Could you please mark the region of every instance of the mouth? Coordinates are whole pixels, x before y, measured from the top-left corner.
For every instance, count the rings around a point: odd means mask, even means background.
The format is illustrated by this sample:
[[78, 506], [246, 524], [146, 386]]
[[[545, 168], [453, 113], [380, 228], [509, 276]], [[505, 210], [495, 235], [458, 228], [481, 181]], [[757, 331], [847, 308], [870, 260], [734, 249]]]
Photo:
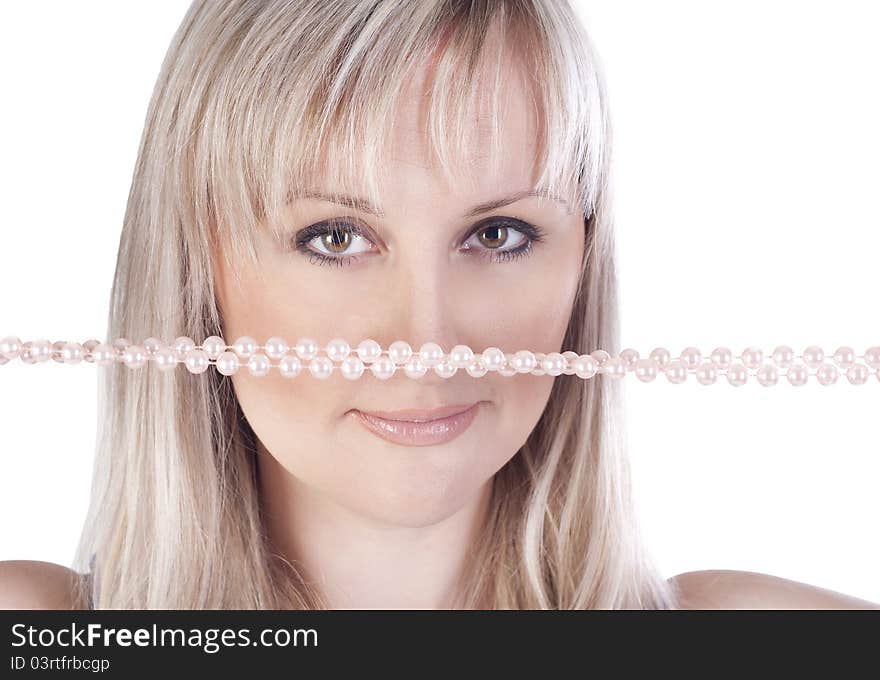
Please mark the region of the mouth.
[[452, 441], [463, 433], [471, 424], [478, 413], [481, 402], [476, 402], [470, 405], [459, 404], [433, 409], [409, 409], [389, 412], [381, 411], [364, 412], [356, 409], [349, 412], [369, 431], [387, 441], [406, 446], [427, 446], [443, 444]]

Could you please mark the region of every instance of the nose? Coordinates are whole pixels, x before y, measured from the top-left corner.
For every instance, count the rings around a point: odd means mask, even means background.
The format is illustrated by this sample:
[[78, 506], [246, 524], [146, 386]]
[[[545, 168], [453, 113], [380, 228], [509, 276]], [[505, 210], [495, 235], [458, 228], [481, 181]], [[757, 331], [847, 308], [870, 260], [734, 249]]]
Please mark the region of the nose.
[[[456, 292], [448, 258], [438, 257], [420, 257], [409, 259], [401, 257], [393, 277], [393, 289], [388, 296], [390, 326], [381, 334], [388, 339], [389, 333], [398, 335], [389, 342], [402, 338], [411, 345], [414, 353], [418, 353], [423, 343], [436, 342], [446, 354], [457, 344], [467, 344], [467, 330], [461, 323], [460, 305], [465, 303]], [[417, 380], [420, 384], [429, 385], [448, 384], [450, 379], [441, 378], [430, 367], [426, 374]]]

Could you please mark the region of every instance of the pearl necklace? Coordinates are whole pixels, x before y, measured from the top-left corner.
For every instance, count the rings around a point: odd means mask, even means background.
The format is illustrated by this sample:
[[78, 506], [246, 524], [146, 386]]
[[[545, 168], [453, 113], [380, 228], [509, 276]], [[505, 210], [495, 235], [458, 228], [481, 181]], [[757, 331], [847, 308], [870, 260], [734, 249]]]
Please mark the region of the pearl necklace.
[[706, 358], [697, 347], [687, 347], [675, 358], [667, 348], [657, 347], [645, 359], [634, 349], [625, 349], [615, 356], [601, 348], [584, 355], [571, 351], [542, 353], [525, 350], [507, 353], [493, 346], [476, 355], [467, 345], [456, 345], [447, 353], [435, 342], [426, 342], [415, 353], [407, 342], [398, 339], [385, 350], [372, 338], [361, 341], [354, 350], [345, 339], [335, 338], [322, 347], [312, 338], [302, 337], [291, 347], [282, 337], [271, 337], [261, 346], [250, 336], [239, 337], [231, 347], [220, 336], [211, 336], [198, 346], [191, 338], [180, 336], [168, 346], [154, 336], [137, 345], [122, 337], [107, 344], [95, 339], [84, 342], [37, 340], [22, 343], [16, 336], [0, 339], [0, 366], [17, 357], [24, 363], [31, 364], [52, 360], [72, 365], [83, 361], [103, 365], [119, 362], [135, 370], [152, 361], [160, 371], [168, 371], [181, 362], [191, 374], [203, 374], [212, 364], [221, 375], [232, 376], [243, 364], [252, 376], [262, 377], [275, 367], [284, 378], [295, 378], [305, 366], [313, 377], [324, 380], [337, 371], [347, 379], [356, 380], [364, 374], [367, 366], [374, 376], [385, 381], [401, 369], [407, 377], [417, 379], [431, 370], [442, 378], [451, 378], [460, 368], [478, 379], [491, 370], [507, 377], [522, 373], [539, 376], [575, 375], [586, 380], [600, 373], [617, 379], [631, 372], [642, 382], [651, 382], [662, 372], [671, 383], [680, 384], [692, 373], [699, 384], [710, 385], [723, 375], [731, 386], [743, 386], [752, 374], [762, 386], [777, 385], [782, 374], [792, 386], [804, 385], [812, 374], [821, 385], [835, 384], [842, 371], [851, 384], [865, 384], [872, 373], [880, 382], [880, 346], [869, 347], [862, 356], [849, 346], [841, 346], [828, 359], [820, 346], [809, 346], [798, 356], [790, 346], [777, 346], [766, 360], [760, 347], [750, 346], [736, 357], [728, 347], [716, 347]]

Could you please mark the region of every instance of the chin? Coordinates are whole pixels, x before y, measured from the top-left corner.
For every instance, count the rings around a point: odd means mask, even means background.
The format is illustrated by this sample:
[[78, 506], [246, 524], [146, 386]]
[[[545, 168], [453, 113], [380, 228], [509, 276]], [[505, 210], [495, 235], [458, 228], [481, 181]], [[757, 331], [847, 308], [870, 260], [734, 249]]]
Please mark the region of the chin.
[[451, 485], [439, 480], [424, 479], [420, 482], [410, 483], [392, 483], [388, 480], [379, 488], [373, 487], [372, 492], [368, 485], [357, 495], [346, 494], [337, 501], [360, 515], [369, 517], [375, 521], [394, 526], [413, 528], [425, 527], [439, 523], [460, 511], [475, 499], [483, 486], [472, 482], [462, 485], [457, 484]]
[[442, 521], [476, 500], [498, 466], [493, 461], [496, 444], [487, 446], [486, 437], [479, 427], [474, 427], [453, 442], [435, 446], [402, 446], [384, 441], [363, 431], [360, 425], [354, 425], [339, 446], [343, 454], [334, 461], [332, 468], [326, 466], [326, 458], [320, 465], [320, 479], [313, 479], [338, 504], [357, 514], [393, 526], [422, 527]]

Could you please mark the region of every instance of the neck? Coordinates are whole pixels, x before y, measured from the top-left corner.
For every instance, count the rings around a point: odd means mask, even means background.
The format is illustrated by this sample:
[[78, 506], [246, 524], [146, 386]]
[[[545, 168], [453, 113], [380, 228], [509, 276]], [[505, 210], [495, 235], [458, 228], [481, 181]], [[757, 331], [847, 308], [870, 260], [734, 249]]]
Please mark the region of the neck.
[[394, 524], [360, 514], [338, 503], [319, 490], [305, 484], [290, 473], [258, 443], [258, 480], [268, 535], [273, 549], [297, 567], [306, 580], [318, 589], [330, 609], [449, 609], [454, 607], [460, 594], [460, 582], [478, 530], [486, 514], [491, 491], [491, 480], [464, 506], [449, 517], [428, 526], [411, 527]]

